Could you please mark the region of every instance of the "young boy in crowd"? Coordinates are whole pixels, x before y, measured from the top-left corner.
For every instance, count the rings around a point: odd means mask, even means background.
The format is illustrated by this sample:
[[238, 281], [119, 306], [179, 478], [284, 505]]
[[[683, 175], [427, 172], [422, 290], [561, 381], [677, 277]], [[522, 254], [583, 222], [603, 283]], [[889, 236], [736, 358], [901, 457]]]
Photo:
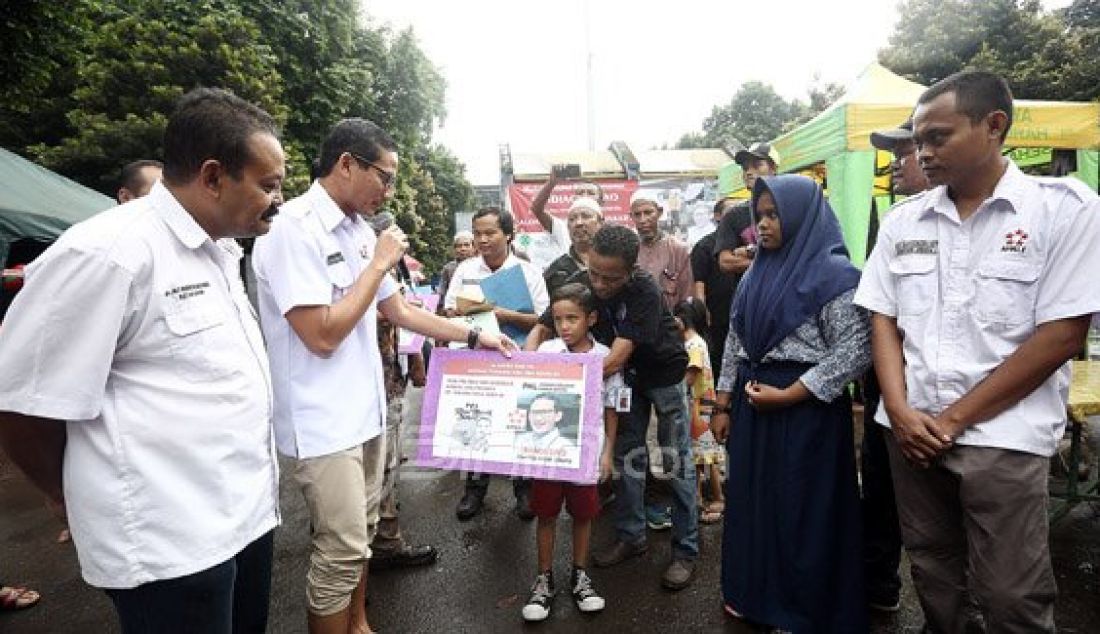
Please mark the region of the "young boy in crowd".
[[[531, 506], [538, 520], [537, 527], [538, 574], [522, 614], [525, 621], [542, 621], [549, 616], [553, 598], [556, 593], [552, 570], [556, 521], [563, 502], [573, 520], [573, 566], [570, 581], [574, 601], [581, 612], [599, 612], [606, 605], [586, 571], [593, 518], [599, 513], [597, 486], [554, 481], [534, 480], [531, 492]], [[596, 341], [588, 332], [597, 320], [594, 297], [589, 289], [578, 283], [569, 283], [558, 289], [551, 298], [551, 311], [558, 338], [543, 342], [538, 348], [538, 352], [594, 353], [605, 357], [610, 349]], [[599, 452], [600, 480], [610, 477], [617, 424], [615, 401], [619, 388], [623, 385], [621, 375], [616, 373], [604, 379], [603, 401], [605, 438]]]

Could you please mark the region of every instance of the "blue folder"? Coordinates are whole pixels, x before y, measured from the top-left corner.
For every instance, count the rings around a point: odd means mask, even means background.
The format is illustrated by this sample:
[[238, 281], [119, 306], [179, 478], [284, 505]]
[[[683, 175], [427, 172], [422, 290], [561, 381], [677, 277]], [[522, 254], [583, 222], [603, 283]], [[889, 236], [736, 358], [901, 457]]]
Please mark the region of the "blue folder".
[[[502, 269], [481, 280], [480, 287], [486, 299], [497, 306], [520, 312], [534, 313], [533, 300], [528, 289], [525, 277], [521, 266], [515, 265], [508, 268]], [[527, 332], [511, 324], [501, 326], [502, 331], [522, 347], [526, 339]]]

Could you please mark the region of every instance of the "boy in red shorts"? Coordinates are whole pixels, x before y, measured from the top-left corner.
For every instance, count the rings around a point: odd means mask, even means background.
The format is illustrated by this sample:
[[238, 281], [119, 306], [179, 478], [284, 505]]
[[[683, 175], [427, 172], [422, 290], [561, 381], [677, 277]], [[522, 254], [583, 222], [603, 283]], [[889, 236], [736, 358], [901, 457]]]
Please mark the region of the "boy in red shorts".
[[[581, 612], [598, 612], [604, 608], [606, 602], [598, 593], [586, 570], [593, 519], [599, 514], [599, 503], [596, 485], [585, 485], [554, 481], [534, 480], [531, 492], [531, 506], [537, 518], [538, 575], [532, 587], [530, 596], [522, 611], [525, 621], [542, 621], [548, 617], [556, 591], [553, 580], [552, 567], [556, 521], [563, 503], [573, 520], [573, 566], [570, 581], [574, 602]], [[588, 332], [597, 320], [594, 297], [589, 289], [578, 283], [569, 283], [556, 290], [551, 300], [551, 311], [558, 338], [544, 342], [538, 348], [539, 352], [595, 353], [606, 357], [610, 349], [596, 341]], [[616, 373], [604, 379], [604, 426], [605, 436], [600, 452], [600, 480], [610, 477], [617, 422], [615, 402], [619, 389], [623, 387], [622, 376]]]

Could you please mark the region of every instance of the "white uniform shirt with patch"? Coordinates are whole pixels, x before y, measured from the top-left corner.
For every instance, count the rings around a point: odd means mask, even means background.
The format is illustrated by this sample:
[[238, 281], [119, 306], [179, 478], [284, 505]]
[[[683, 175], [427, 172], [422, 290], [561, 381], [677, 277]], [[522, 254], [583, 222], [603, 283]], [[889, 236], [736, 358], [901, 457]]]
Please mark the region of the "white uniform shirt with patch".
[[[494, 273], [485, 263], [483, 257], [479, 255], [465, 260], [457, 266], [450, 282], [443, 306], [448, 309], [455, 309], [457, 301], [457, 297], [464, 287], [479, 285], [481, 280]], [[549, 296], [541, 270], [536, 266], [520, 259], [510, 252], [498, 270], [498, 272], [514, 266], [520, 266], [534, 307], [535, 316], [541, 315], [549, 305]]]
[[288, 456], [302, 459], [335, 453], [361, 444], [381, 434], [386, 407], [383, 372], [377, 338], [377, 306], [400, 289], [391, 275], [384, 276], [366, 313], [328, 359], [313, 354], [294, 331], [285, 315], [294, 307], [331, 305], [346, 295], [374, 254], [377, 236], [362, 218], [345, 215], [318, 181], [307, 192], [283, 205], [268, 234], [256, 239], [252, 263], [257, 277], [261, 323], [267, 342], [274, 384], [275, 401], [274, 426], [279, 451]]
[[226, 561], [279, 523], [277, 463], [272, 439], [270, 375], [258, 325], [239, 278], [240, 249], [233, 240], [213, 241], [160, 182], [149, 195], [102, 213], [71, 228], [27, 268], [26, 285], [15, 300], [0, 331], [0, 410], [68, 421], [63, 476], [68, 519], [85, 581], [98, 588], [126, 588], [196, 573]]
[[[1044, 323], [1100, 311], [1100, 286], [1095, 277], [1100, 268], [1100, 199], [1083, 184], [1071, 179], [1034, 178], [1024, 174], [1011, 163], [990, 197], [963, 223], [943, 185], [899, 204], [886, 216], [854, 300], [859, 306], [895, 318], [903, 339], [907, 396], [911, 407], [936, 416], [968, 392], [1000, 365]], [[1052, 455], [1065, 427], [1070, 370], [1068, 362], [1022, 401], [990, 420], [970, 427], [956, 440], [959, 444], [1003, 448], [1047, 456]], [[879, 409], [875, 420], [889, 426], [884, 407]]]

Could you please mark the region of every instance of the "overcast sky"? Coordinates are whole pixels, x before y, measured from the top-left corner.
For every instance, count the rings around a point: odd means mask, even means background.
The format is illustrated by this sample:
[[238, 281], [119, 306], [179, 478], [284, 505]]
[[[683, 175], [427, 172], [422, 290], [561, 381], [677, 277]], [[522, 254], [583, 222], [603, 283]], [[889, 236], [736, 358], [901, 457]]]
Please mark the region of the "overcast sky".
[[[467, 166], [467, 177], [476, 185], [498, 183], [498, 145], [508, 143], [514, 153], [585, 150], [588, 146], [586, 71], [586, 22], [593, 62], [593, 130], [596, 149], [605, 149], [612, 140], [623, 140], [636, 150], [674, 143], [683, 133], [697, 130], [714, 105], [728, 102], [740, 84], [756, 79], [771, 84], [786, 98], [803, 98], [816, 77], [821, 82], [849, 83], [886, 44], [896, 19], [897, 0], [779, 0], [748, 2], [685, 0], [553, 0], [546, 2], [507, 0], [469, 0], [462, 2], [419, 0], [362, 0], [372, 24], [389, 24], [397, 30], [412, 25], [422, 48], [447, 78], [447, 117], [433, 139], [451, 149]], [[1044, 0], [1048, 8], [1068, 5], [1071, 0]]]

